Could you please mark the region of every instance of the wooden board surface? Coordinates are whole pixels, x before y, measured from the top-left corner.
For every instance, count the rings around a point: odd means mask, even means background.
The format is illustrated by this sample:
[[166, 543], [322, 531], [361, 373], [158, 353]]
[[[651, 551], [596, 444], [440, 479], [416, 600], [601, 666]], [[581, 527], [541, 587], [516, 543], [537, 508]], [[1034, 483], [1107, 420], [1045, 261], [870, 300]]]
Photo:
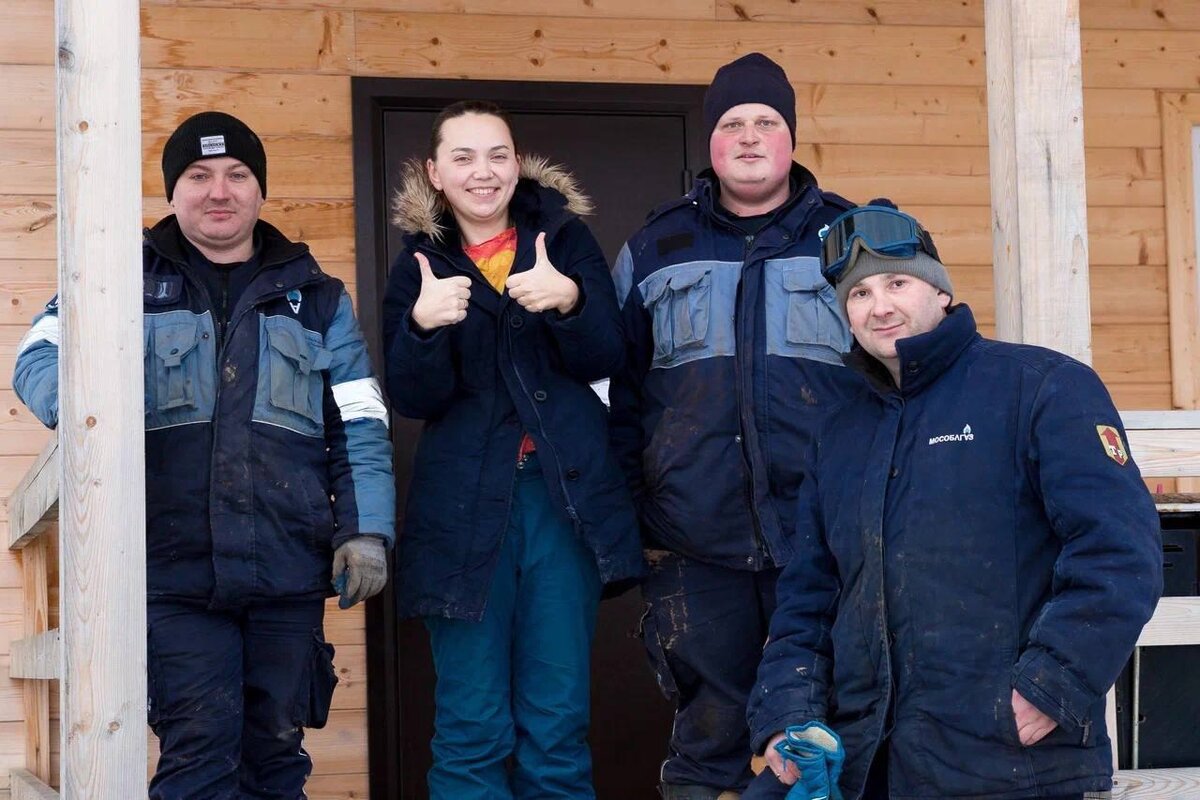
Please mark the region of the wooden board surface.
[[350, 79], [348, 75], [236, 72], [217, 70], [193, 70], [155, 69], [143, 64], [142, 83], [143, 124], [145, 130], [168, 134], [187, 117], [205, 110], [219, 108], [240, 118], [261, 136], [278, 135], [305, 135], [349, 136], [351, 132], [350, 98]]
[[1200, 796], [1200, 768], [1179, 768], [1175, 769], [1125, 771], [1118, 771], [1114, 776], [1115, 783], [1112, 800], [1194, 800]]
[[190, 5], [172, 7], [144, 6], [141, 11], [141, 56], [143, 66], [235, 69], [262, 72], [309, 72], [346, 73], [353, 67], [354, 14], [330, 10], [286, 9], [282, 10], [197, 8]]
[[585, 27], [570, 18], [480, 16], [470, 25], [457, 25], [458, 17], [438, 14], [397, 15], [392, 13], [357, 12], [355, 71], [360, 74], [441, 77], [477, 76], [529, 80], [600, 80], [615, 82], [707, 83], [718, 66], [752, 50], [768, 53], [790, 73], [819, 83], [982, 85], [984, 75], [982, 29], [945, 27], [780, 24], [739, 26], [736, 37], [721, 23], [680, 21], [668, 26], [630, 25], [621, 20], [594, 20]]

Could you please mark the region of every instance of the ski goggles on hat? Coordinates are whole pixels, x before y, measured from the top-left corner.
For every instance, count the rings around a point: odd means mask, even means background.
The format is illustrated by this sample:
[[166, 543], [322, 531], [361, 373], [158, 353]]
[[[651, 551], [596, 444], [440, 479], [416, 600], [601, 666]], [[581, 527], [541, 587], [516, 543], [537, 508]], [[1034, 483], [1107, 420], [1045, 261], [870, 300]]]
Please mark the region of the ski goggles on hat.
[[923, 252], [940, 261], [930, 235], [910, 216], [889, 207], [868, 205], [855, 208], [844, 213], [819, 232], [822, 243], [821, 254], [821, 273], [828, 283], [834, 286], [861, 247], [880, 257], [900, 259], [913, 258], [917, 252]]

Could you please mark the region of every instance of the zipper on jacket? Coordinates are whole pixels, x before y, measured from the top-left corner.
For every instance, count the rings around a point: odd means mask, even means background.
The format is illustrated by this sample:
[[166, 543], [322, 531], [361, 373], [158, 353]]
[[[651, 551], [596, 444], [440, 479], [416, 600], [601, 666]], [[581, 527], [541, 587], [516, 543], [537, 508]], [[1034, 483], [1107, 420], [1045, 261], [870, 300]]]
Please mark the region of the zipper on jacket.
[[[532, 405], [542, 438], [550, 448], [555, 461], [555, 472], [566, 503], [565, 511], [577, 530], [579, 523], [579, 518], [564, 479], [561, 460], [554, 445], [546, 434], [544, 425], [537, 402], [533, 399], [517, 365], [516, 358], [511, 358], [513, 370], [526, 400]], [[511, 329], [506, 331], [510, 345], [510, 353], [513, 348], [513, 342], [511, 336]]]
[[226, 271], [220, 271], [221, 283], [221, 299], [219, 328], [218, 339], [218, 351], [223, 345], [227, 327], [227, 323], [229, 312], [229, 273]]
[[[887, 494], [891, 491], [890, 466], [895, 454], [895, 441], [889, 454], [889, 468], [885, 476], [883, 494], [879, 511], [879, 542], [877, 550], [878, 555], [880, 596], [879, 598], [880, 618], [881, 655], [887, 665], [887, 678], [880, 722], [876, 738], [876, 747], [885, 746], [884, 735], [889, 723], [889, 716], [893, 714], [894, 688], [894, 670], [892, 666], [890, 632], [888, 628], [888, 615], [885, 557], [885, 541], [883, 523], [887, 508]], [[903, 398], [897, 397], [900, 418], [897, 422], [894, 438], [899, 434], [900, 425], [903, 421], [904, 403]]]
[[[743, 485], [753, 524], [751, 541], [754, 555], [748, 558], [748, 563], [757, 568], [766, 562], [767, 549], [763, 541], [762, 522], [756, 501], [755, 470], [746, 450], [749, 446], [749, 433], [745, 427], [745, 405], [748, 401], [739, 389], [737, 396], [739, 430], [741, 431], [740, 451], [746, 475]], [[755, 242], [755, 235], [744, 234], [743, 270], [747, 264]], [[740, 390], [744, 383], [743, 366], [740, 358], [734, 357], [736, 379]], [[737, 308], [739, 321], [742, 321], [741, 307], [744, 299], [744, 281], [739, 280], [737, 295]], [[752, 341], [745, 346], [752, 346]], [[753, 385], [750, 389], [753, 396]]]

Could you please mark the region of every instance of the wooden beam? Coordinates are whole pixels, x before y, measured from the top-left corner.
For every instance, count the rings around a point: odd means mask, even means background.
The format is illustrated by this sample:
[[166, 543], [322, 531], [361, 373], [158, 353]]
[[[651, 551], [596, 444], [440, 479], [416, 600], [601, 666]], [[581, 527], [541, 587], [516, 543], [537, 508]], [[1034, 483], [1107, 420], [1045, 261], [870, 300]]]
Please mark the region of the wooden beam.
[[12, 678], [49, 680], [62, 678], [62, 638], [60, 630], [54, 629], [41, 634], [12, 641], [9, 673]]
[[[49, 572], [49, 537], [41, 537], [21, 551], [23, 582], [23, 635], [27, 638], [44, 634], [50, 629]], [[38, 777], [47, 781], [51, 778], [50, 684], [43, 680], [26, 680], [22, 686], [25, 723], [25, 767]], [[61, 675], [61, 645], [53, 662], [56, 669]], [[10, 659], [10, 665], [16, 660]]]
[[1122, 423], [1128, 431], [1135, 429], [1174, 429], [1195, 428], [1200, 429], [1200, 411], [1131, 410], [1121, 412]]
[[1200, 768], [1119, 771], [1114, 774], [1114, 783], [1113, 800], [1187, 800], [1200, 796]]
[[54, 436], [47, 444], [8, 499], [10, 549], [22, 549], [58, 520], [58, 509], [60, 470], [58, 437]]
[[1060, 350], [1088, 364], [1092, 361], [1084, 157], [1079, 0], [985, 0], [985, 20], [993, 239], [998, 336], [1005, 340], [1033, 343]]
[[1164, 477], [1184, 477], [1200, 475], [1200, 428], [1184, 428], [1180, 429], [1127, 429], [1128, 447], [1143, 476]]
[[1200, 273], [1197, 269], [1196, 215], [1192, 147], [1192, 128], [1200, 123], [1200, 93], [1164, 93], [1161, 97], [1162, 131], [1165, 191], [1169, 299], [1171, 319], [1171, 346], [1173, 381], [1173, 400], [1176, 408], [1191, 409], [1200, 407], [1200, 309]]
[[1200, 598], [1192, 597], [1164, 597], [1160, 599], [1152, 618], [1143, 629], [1136, 644], [1140, 647], [1155, 646], [1177, 646], [1200, 645]]
[[61, 685], [61, 792], [66, 798], [137, 798], [147, 793], [145, 490], [141, 244], [141, 154], [139, 8], [138, 0], [56, 0], [58, 232], [61, 335], [60, 352], [60, 591], [63, 662]]
[[60, 800], [60, 794], [28, 771], [23, 769], [11, 769], [10, 776], [11, 800]]

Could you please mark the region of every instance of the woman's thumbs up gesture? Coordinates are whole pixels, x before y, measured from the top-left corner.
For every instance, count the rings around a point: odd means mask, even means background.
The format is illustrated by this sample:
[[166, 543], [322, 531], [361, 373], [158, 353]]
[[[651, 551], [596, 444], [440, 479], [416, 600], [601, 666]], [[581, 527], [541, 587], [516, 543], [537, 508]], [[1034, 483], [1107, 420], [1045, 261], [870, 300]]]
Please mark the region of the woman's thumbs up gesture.
[[420, 292], [411, 312], [413, 321], [421, 329], [427, 331], [444, 326], [458, 323], [465, 319], [470, 295], [470, 278], [463, 276], [456, 276], [440, 279], [434, 276], [428, 260], [424, 254], [417, 252], [415, 256], [421, 275], [421, 285]]
[[505, 284], [510, 296], [524, 308], [535, 313], [555, 309], [564, 314], [569, 313], [579, 301], [579, 288], [575, 281], [565, 276], [556, 269], [547, 255], [544, 232], [538, 234], [535, 244], [536, 258], [534, 266], [529, 270], [510, 276]]

